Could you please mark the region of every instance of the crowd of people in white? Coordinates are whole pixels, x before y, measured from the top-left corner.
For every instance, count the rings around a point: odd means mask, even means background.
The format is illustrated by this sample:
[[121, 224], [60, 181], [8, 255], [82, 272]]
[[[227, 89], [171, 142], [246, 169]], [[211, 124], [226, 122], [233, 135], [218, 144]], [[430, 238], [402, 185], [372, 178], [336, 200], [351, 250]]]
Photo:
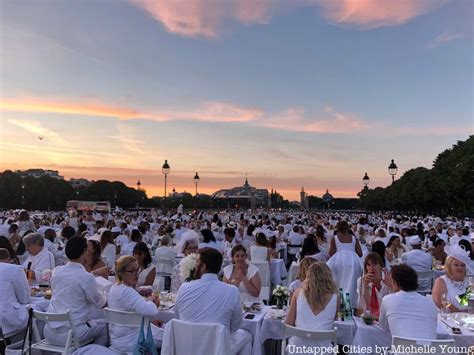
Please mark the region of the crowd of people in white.
[[[233, 353], [252, 354], [252, 334], [240, 327], [243, 317], [242, 302], [262, 302], [262, 290], [265, 285], [257, 264], [281, 258], [287, 267], [298, 267], [296, 279], [288, 285], [291, 296], [286, 323], [298, 328], [314, 330], [331, 330], [337, 317], [342, 295], [349, 293], [348, 300], [359, 316], [370, 315], [393, 335], [424, 339], [436, 339], [437, 312], [467, 312], [467, 306], [458, 300], [470, 288], [474, 271], [474, 222], [469, 219], [405, 216], [382, 214], [351, 214], [335, 212], [247, 211], [206, 211], [187, 214], [180, 209], [165, 214], [160, 211], [138, 212], [38, 212], [31, 216], [27, 211], [0, 211], [0, 328], [3, 336], [21, 333], [27, 327], [29, 307], [38, 307], [31, 303], [31, 288], [45, 283], [50, 286], [52, 295], [45, 311], [52, 313], [70, 312], [75, 326], [74, 337], [79, 345], [95, 344], [94, 353], [132, 353], [140, 330], [122, 325], [111, 325], [107, 333], [103, 309], [134, 312], [151, 319], [151, 329], [156, 346], [161, 347], [164, 327], [159, 297], [154, 293], [144, 298], [137, 290], [141, 287], [164, 288], [176, 294], [174, 310], [177, 319], [192, 323], [217, 323], [225, 326], [231, 336]], [[65, 345], [69, 327], [62, 322], [45, 324], [42, 333], [50, 344]], [[182, 259], [194, 253], [198, 255], [191, 282], [182, 275]], [[114, 284], [106, 294], [97, 284], [98, 277], [113, 280]], [[303, 339], [291, 338], [289, 344], [322, 345]], [[423, 272], [440, 269], [439, 277], [422, 278]]]

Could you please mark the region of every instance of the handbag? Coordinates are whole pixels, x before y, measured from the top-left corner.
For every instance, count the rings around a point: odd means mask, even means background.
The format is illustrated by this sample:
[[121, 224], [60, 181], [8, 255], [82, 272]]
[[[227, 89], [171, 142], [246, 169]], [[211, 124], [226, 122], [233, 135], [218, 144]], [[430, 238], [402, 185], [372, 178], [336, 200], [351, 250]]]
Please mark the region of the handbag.
[[150, 324], [148, 322], [148, 328], [146, 337], [145, 338], [144, 326], [145, 322], [143, 317], [140, 328], [138, 341], [133, 350], [132, 355], [157, 355], [157, 350], [154, 342]]

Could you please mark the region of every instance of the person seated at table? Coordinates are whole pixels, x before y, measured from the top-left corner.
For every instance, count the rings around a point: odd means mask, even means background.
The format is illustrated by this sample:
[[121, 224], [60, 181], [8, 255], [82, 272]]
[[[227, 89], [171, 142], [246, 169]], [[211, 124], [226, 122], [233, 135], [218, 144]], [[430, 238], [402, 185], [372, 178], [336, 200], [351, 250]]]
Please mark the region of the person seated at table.
[[18, 265], [20, 264], [20, 262], [9, 240], [4, 236], [0, 236], [0, 248], [2, 249], [6, 249], [9, 253], [9, 255], [11, 263]]
[[326, 257], [320, 250], [317, 243], [316, 238], [314, 235], [310, 234], [304, 239], [302, 249], [299, 255], [299, 262], [305, 258], [305, 257], [309, 257], [321, 262], [327, 262]]
[[222, 324], [229, 330], [231, 337], [231, 354], [251, 354], [252, 348], [252, 337], [246, 330], [240, 329], [243, 317], [242, 305], [237, 288], [219, 281], [217, 274], [220, 272], [223, 260], [222, 254], [216, 250], [211, 248], [199, 249], [199, 256], [196, 265], [195, 276], [196, 280], [189, 282], [183, 284], [177, 293], [175, 309], [176, 314], [180, 320], [187, 322], [198, 323], [217, 323]]
[[[67, 264], [63, 266], [59, 266], [53, 271], [51, 282], [52, 297], [48, 309], [48, 313], [64, 313], [69, 310], [75, 326], [75, 338], [82, 344], [86, 344], [92, 341], [97, 344], [106, 345], [107, 341], [107, 334], [104, 319], [93, 319], [91, 316], [96, 310], [104, 307], [106, 303], [105, 297], [99, 292], [95, 278], [91, 273], [87, 272], [84, 266], [86, 262], [88, 244], [86, 239], [82, 237], [73, 237], [66, 243], [65, 253], [69, 260]], [[60, 346], [65, 346], [67, 335], [69, 328], [67, 324], [59, 323], [49, 323], [45, 325], [44, 334], [49, 343]]]
[[[403, 254], [401, 259], [402, 263], [407, 265], [413, 268], [417, 272], [421, 272], [430, 271], [432, 268], [432, 258], [430, 254], [425, 252], [421, 249], [422, 243], [421, 239], [417, 234], [408, 238], [408, 242], [413, 249]], [[420, 288], [423, 289], [430, 287], [430, 280], [422, 280], [420, 283]]]
[[445, 253], [444, 248], [446, 245], [445, 241], [441, 239], [438, 239], [433, 242], [433, 247], [430, 251], [432, 256], [436, 259], [434, 260], [437, 261], [443, 265], [444, 265], [447, 257], [446, 251]]
[[203, 242], [198, 244], [199, 249], [201, 249], [207, 247], [213, 248], [219, 251], [221, 251], [222, 248], [220, 242], [217, 242], [213, 232], [208, 229], [204, 229], [199, 232], [201, 233], [203, 237]]
[[[150, 296], [145, 299], [135, 290], [138, 285], [140, 265], [137, 259], [132, 256], [122, 256], [116, 262], [115, 270], [116, 276], [116, 283], [112, 286], [108, 295], [108, 306], [110, 309], [136, 313], [140, 315], [151, 319], [152, 334], [156, 345], [160, 344], [164, 330], [157, 328], [162, 324], [158, 320], [160, 313], [158, 309], [160, 303], [158, 298], [154, 295]], [[139, 328], [135, 327], [129, 327], [110, 323], [109, 327], [110, 337], [110, 348], [118, 352], [123, 353], [132, 352], [136, 344], [139, 334]], [[139, 242], [135, 248], [141, 244]]]
[[369, 310], [370, 301], [373, 293], [375, 293], [379, 305], [381, 304], [383, 297], [391, 293], [392, 292], [391, 288], [392, 286], [391, 279], [386, 269], [384, 269], [383, 262], [379, 254], [372, 252], [366, 256], [364, 263], [364, 275], [358, 278], [357, 283], [357, 288], [358, 300], [357, 305], [358, 313], [362, 314], [367, 310]]
[[26, 328], [28, 319], [27, 305], [30, 301], [30, 290], [25, 272], [21, 266], [12, 264], [12, 261], [9, 250], [0, 247], [0, 330], [3, 335], [16, 332]]
[[86, 256], [85, 269], [93, 275], [96, 276], [101, 276], [107, 279], [109, 275], [109, 269], [106, 264], [102, 261], [101, 256], [100, 242], [91, 239], [87, 241], [87, 249]]
[[386, 258], [393, 262], [394, 259], [400, 259], [402, 254], [408, 251], [408, 250], [401, 242], [401, 237], [398, 235], [392, 235], [386, 247]]
[[115, 264], [116, 256], [116, 248], [112, 231], [106, 230], [101, 233], [100, 240], [101, 256], [103, 260], [109, 268], [113, 270]]
[[[458, 245], [453, 244], [444, 248], [448, 256], [445, 263], [445, 270], [446, 274], [436, 279], [433, 287], [432, 294], [433, 300], [438, 308], [443, 309], [442, 299], [444, 293], [449, 303], [448, 310], [451, 312], [460, 312], [465, 310], [468, 308], [459, 304], [458, 296], [463, 295], [468, 287], [470, 286], [467, 275], [467, 269], [470, 259], [466, 251]], [[471, 273], [474, 271], [469, 269]]]
[[167, 236], [163, 236], [160, 241], [160, 245], [155, 251], [155, 257], [158, 258], [165, 258], [174, 260], [176, 258], [177, 254], [176, 250], [173, 248], [169, 246], [170, 242], [170, 238]]
[[265, 235], [266, 234], [259, 232], [261, 233], [257, 233], [256, 238], [256, 245], [252, 245], [250, 248], [250, 252], [249, 259], [250, 260], [254, 262], [263, 262], [270, 261], [271, 255], [272, 250], [268, 247], [268, 241]]
[[31, 233], [22, 238], [26, 249], [29, 253], [29, 256], [26, 260], [23, 265], [26, 269], [29, 267], [31, 271], [30, 275], [30, 279], [38, 282], [42, 280], [43, 271], [47, 269], [52, 270], [55, 268], [55, 262], [53, 254], [48, 251], [44, 244], [44, 238], [40, 234], [36, 233]]
[[252, 264], [247, 262], [247, 255], [246, 248], [239, 244], [232, 249], [231, 255], [233, 264], [224, 267], [223, 271], [224, 275], [223, 280], [225, 283], [234, 285], [239, 289], [242, 301], [255, 302], [261, 302], [260, 296], [261, 282], [259, 275], [259, 269]]
[[[186, 256], [197, 253], [198, 249], [198, 239], [191, 239], [183, 240], [184, 236], [183, 236], [179, 250], [182, 255]], [[178, 264], [174, 266], [171, 277], [171, 292], [176, 293], [180, 287], [185, 281], [182, 277], [180, 272], [181, 264], [183, 261], [182, 259]]]
[[[333, 279], [331, 271], [327, 265], [323, 263], [315, 262], [309, 268], [306, 273], [306, 278], [303, 282], [300, 288], [296, 290], [291, 300], [290, 308], [285, 323], [295, 327], [314, 331], [321, 330], [334, 330], [334, 321], [337, 317], [339, 299], [337, 287]], [[330, 342], [312, 341], [306, 339], [291, 337], [289, 341], [289, 345], [304, 346], [331, 346]]]
[[135, 246], [137, 243], [142, 241], [142, 233], [137, 229], [133, 229], [131, 232], [130, 237], [130, 241], [126, 245], [121, 248], [121, 254], [124, 255], [131, 255], [133, 254], [133, 250]]
[[140, 269], [137, 284], [137, 286], [152, 286], [154, 282], [156, 274], [156, 269], [152, 262], [152, 258], [148, 247], [144, 242], [140, 242], [135, 245], [133, 252], [133, 255], [137, 261]]
[[301, 287], [302, 282], [306, 279], [307, 270], [308, 270], [311, 265], [318, 261], [314, 258], [310, 257], [306, 257], [302, 259], [301, 258], [299, 265], [298, 273], [296, 278], [297, 279], [290, 283], [289, 287], [290, 294], [290, 298], [299, 287]]
[[416, 271], [412, 268], [404, 264], [393, 266], [390, 274], [392, 281], [394, 293], [385, 296], [382, 300], [380, 311], [379, 323], [382, 328], [391, 332], [392, 336], [406, 337], [410, 338], [431, 340], [436, 339], [437, 317], [437, 311], [432, 301], [428, 298], [416, 292], [418, 285], [418, 277]]

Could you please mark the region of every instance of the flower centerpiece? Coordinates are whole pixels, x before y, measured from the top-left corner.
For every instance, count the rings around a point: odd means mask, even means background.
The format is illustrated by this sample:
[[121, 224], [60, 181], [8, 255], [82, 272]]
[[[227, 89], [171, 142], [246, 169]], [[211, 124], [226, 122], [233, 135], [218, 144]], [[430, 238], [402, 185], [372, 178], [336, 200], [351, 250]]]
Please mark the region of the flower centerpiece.
[[50, 280], [51, 280], [52, 272], [50, 269], [45, 269], [42, 273], [42, 275], [41, 280], [46, 283], [49, 284]]
[[467, 307], [469, 303], [469, 299], [473, 296], [473, 291], [471, 287], [467, 287], [465, 293], [461, 294], [462, 295], [457, 296], [457, 299], [461, 307]]
[[275, 298], [277, 302], [277, 308], [279, 309], [283, 309], [283, 306], [287, 301], [289, 297], [289, 289], [286, 287], [279, 285], [277, 285], [273, 291], [273, 295]]
[[193, 253], [194, 254], [190, 254], [183, 259], [180, 263], [180, 274], [181, 278], [187, 282], [190, 281], [194, 280], [195, 275], [195, 271], [198, 255]]

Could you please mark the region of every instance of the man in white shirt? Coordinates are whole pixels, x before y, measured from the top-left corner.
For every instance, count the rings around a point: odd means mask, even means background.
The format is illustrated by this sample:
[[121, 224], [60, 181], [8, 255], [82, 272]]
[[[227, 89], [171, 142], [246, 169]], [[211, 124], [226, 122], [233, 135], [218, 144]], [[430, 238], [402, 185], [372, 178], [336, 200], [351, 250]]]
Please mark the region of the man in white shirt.
[[417, 293], [418, 283], [416, 271], [412, 268], [406, 265], [397, 265], [392, 267], [391, 272], [392, 283], [395, 292], [384, 297], [381, 305], [379, 322], [381, 327], [390, 331], [392, 336], [396, 336], [427, 340], [436, 339], [437, 317], [437, 310], [432, 300]]
[[26, 328], [28, 317], [27, 305], [30, 300], [30, 290], [24, 270], [21, 266], [10, 264], [10, 255], [7, 249], [1, 248], [0, 253], [0, 330], [2, 334], [9, 334], [20, 330]]
[[187, 322], [202, 323], [219, 323], [224, 325], [229, 331], [231, 335], [231, 344], [233, 353], [244, 354], [250, 354], [252, 350], [251, 342], [252, 338], [248, 332], [239, 328], [241, 324], [243, 316], [239, 291], [235, 286], [226, 284], [218, 280], [217, 274], [220, 272], [223, 260], [222, 254], [212, 248], [204, 248], [199, 251], [199, 257], [196, 266], [196, 276], [197, 280], [182, 284], [177, 295], [175, 310], [177, 316], [182, 320]]
[[44, 245], [44, 238], [40, 234], [36, 233], [31, 233], [23, 238], [26, 250], [29, 252], [30, 256], [26, 260], [23, 265], [26, 268], [30, 267], [28, 268], [32, 271], [31, 276], [32, 280], [41, 281], [43, 273], [46, 269], [53, 270], [55, 266], [55, 262], [53, 254], [49, 252], [47, 248]]
[[[92, 319], [91, 315], [99, 309], [105, 306], [106, 300], [104, 296], [99, 292], [96, 281], [93, 275], [85, 270], [84, 266], [86, 261], [87, 241], [84, 237], [73, 237], [67, 242], [65, 251], [69, 261], [66, 265], [57, 267], [54, 271], [51, 280], [52, 298], [48, 310], [51, 313], [63, 313], [69, 310], [71, 314], [75, 327], [75, 337], [82, 346], [92, 341], [97, 344], [103, 345], [107, 345], [107, 334], [104, 319]], [[63, 323], [48, 323], [44, 329], [44, 333], [49, 342], [60, 346], [64, 346], [66, 341], [67, 333], [69, 326]]]
[[[428, 271], [432, 269], [432, 258], [431, 254], [427, 253], [421, 249], [422, 242], [418, 235], [409, 237], [408, 242], [413, 249], [401, 255], [401, 262], [411, 267], [417, 272], [423, 272]], [[429, 287], [430, 280], [422, 280], [420, 283], [420, 288], [424, 289]]]
[[177, 253], [174, 248], [168, 246], [170, 241], [168, 236], [163, 236], [161, 240], [161, 246], [156, 249], [155, 252], [155, 257], [165, 258], [170, 259], [175, 259], [177, 255]]

